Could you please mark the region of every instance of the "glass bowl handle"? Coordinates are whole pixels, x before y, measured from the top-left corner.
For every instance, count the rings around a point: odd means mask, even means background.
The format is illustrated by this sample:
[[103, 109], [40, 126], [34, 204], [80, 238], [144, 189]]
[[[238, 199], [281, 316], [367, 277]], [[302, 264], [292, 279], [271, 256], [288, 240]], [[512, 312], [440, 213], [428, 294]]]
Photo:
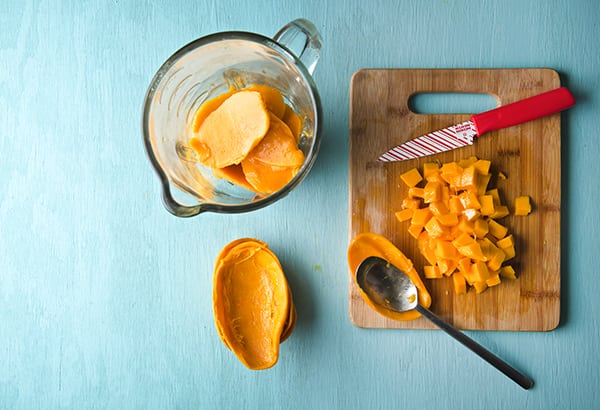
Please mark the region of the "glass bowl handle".
[[296, 19], [287, 24], [279, 30], [277, 34], [273, 38], [276, 42], [290, 50], [303, 64], [309, 73], [312, 75], [319, 59], [322, 40], [319, 32], [313, 23], [305, 19]]

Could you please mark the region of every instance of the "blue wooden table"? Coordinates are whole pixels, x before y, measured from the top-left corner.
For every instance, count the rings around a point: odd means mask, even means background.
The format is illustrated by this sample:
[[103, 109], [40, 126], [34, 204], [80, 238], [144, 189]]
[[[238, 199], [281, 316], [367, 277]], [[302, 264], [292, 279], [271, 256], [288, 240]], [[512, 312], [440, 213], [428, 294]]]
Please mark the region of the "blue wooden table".
[[[0, 19], [0, 409], [168, 409], [311, 409], [466, 408], [591, 409], [600, 407], [600, 283], [598, 279], [600, 116], [600, 4], [595, 0], [422, 1], [233, 0], [189, 1], [78, 1], [8, 0], [1, 5]], [[439, 68], [549, 67], [559, 72], [579, 103], [563, 115], [562, 164], [562, 303], [560, 327], [550, 332], [468, 332], [471, 336], [534, 378], [536, 387], [526, 392], [438, 330], [366, 330], [353, 327], [348, 318], [348, 162], [349, 86], [352, 73], [362, 68]], [[300, 16], [313, 21], [323, 36], [322, 56], [314, 76], [321, 95], [325, 121], [322, 148], [312, 172], [299, 188], [275, 205], [251, 213], [234, 215], [204, 214], [190, 220], [170, 216], [161, 204], [159, 183], [145, 155], [141, 134], [141, 108], [147, 85], [162, 62], [183, 45], [203, 35], [223, 30], [245, 30], [273, 36], [282, 25]], [[267, 241], [283, 262], [296, 301], [298, 321], [294, 334], [282, 345], [279, 363], [267, 371], [254, 372], [247, 369], [219, 341], [212, 317], [212, 269], [216, 255], [226, 243], [246, 235]]]

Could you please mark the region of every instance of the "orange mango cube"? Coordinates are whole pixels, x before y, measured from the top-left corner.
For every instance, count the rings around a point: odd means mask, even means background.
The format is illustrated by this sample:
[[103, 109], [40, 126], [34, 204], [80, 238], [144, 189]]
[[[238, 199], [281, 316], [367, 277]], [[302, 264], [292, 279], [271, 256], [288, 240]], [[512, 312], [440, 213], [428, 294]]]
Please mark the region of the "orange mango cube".
[[530, 200], [529, 196], [518, 196], [520, 197], [515, 198], [515, 208], [514, 214], [520, 216], [524, 216], [528, 215], [531, 211], [531, 207]]
[[423, 179], [421, 175], [417, 169], [413, 168], [408, 171], [400, 175], [400, 177], [405, 184], [409, 187], [414, 187]]
[[489, 231], [489, 233], [495, 237], [495, 238], [500, 239], [505, 237], [509, 229], [505, 226], [500, 224], [491, 218], [488, 223]]
[[415, 210], [411, 208], [405, 208], [405, 209], [395, 212], [395, 215], [398, 220], [398, 221], [403, 222], [409, 220], [413, 217]]
[[443, 277], [443, 276], [438, 267], [434, 265], [435, 266], [426, 265], [428, 266], [424, 266], [424, 274], [425, 278], [430, 279], [438, 279]]
[[411, 224], [414, 224], [423, 226], [431, 219], [432, 215], [432, 214], [428, 208], [422, 208], [414, 210], [413, 215], [411, 220]]
[[465, 277], [459, 272], [457, 272], [452, 275], [454, 291], [456, 295], [466, 294], [467, 289]]

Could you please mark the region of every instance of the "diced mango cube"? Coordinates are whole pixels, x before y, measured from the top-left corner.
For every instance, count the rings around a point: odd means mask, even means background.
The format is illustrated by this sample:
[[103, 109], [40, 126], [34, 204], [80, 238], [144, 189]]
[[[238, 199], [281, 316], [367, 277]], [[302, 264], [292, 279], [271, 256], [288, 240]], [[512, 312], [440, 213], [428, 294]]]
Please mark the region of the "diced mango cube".
[[514, 245], [512, 245], [510, 246], [505, 248], [501, 248], [505, 255], [505, 261], [514, 258], [516, 255], [516, 251]]
[[440, 170], [440, 174], [443, 180], [447, 182], [452, 188], [460, 184], [461, 176], [463, 172], [463, 168], [458, 165], [459, 164], [453, 162], [443, 164]]
[[470, 156], [469, 158], [463, 159], [458, 162], [458, 165], [463, 168], [467, 168], [468, 167], [475, 164], [478, 160], [479, 159], [475, 156]]
[[493, 245], [495, 247], [491, 241], [487, 238], [477, 239], [476, 241], [480, 246], [483, 253], [487, 260], [487, 258], [491, 255], [493, 251], [491, 249]]
[[515, 199], [515, 209], [514, 214], [518, 216], [524, 216], [528, 215], [531, 211], [531, 207], [530, 200], [529, 196], [520, 196], [516, 198]]
[[495, 245], [502, 249], [507, 248], [511, 246], [514, 246], [514, 238], [512, 234], [510, 234], [503, 238], [498, 240]]
[[485, 237], [488, 234], [489, 230], [488, 222], [484, 219], [479, 218], [475, 220], [473, 229], [473, 233], [474, 233], [476, 237], [481, 238]]
[[475, 193], [471, 191], [464, 191], [466, 192], [462, 192], [459, 196], [461, 203], [464, 209], [473, 209], [477, 210], [481, 209], [481, 205]]
[[418, 209], [415, 209], [411, 220], [411, 224], [419, 225], [423, 226], [429, 221], [432, 216], [432, 214], [429, 208], [422, 208]]
[[445, 276], [449, 276], [453, 274], [457, 267], [457, 263], [455, 260], [451, 259], [438, 258], [437, 261], [437, 265], [441, 273]]
[[423, 229], [423, 225], [419, 225], [411, 223], [408, 229], [409, 234], [415, 238], [416, 239], [418, 238]]
[[473, 165], [480, 175], [489, 175], [489, 171], [491, 166], [491, 161], [487, 160], [479, 159]]
[[513, 267], [509, 265], [505, 265], [507, 266], [503, 266], [500, 270], [500, 274], [503, 278], [512, 279], [516, 279], [516, 273]]
[[435, 265], [436, 261], [435, 250], [435, 246], [432, 244], [428, 234], [426, 231], [422, 231], [419, 235], [417, 240], [418, 242], [418, 248], [421, 253], [431, 265]]
[[463, 246], [457, 249], [459, 253], [474, 260], [479, 261], [486, 261], [486, 257], [485, 257], [479, 244], [476, 242], [471, 244]]
[[490, 195], [493, 197], [494, 201], [494, 205], [501, 205], [501, 202], [499, 192], [497, 188], [495, 188], [487, 191], [486, 190], [486, 195]]
[[439, 182], [427, 182], [423, 190], [423, 199], [425, 203], [429, 203], [441, 200], [442, 198], [441, 186]]
[[479, 294], [486, 290], [488, 287], [485, 281], [480, 281], [482, 282], [475, 282], [474, 281], [473, 286], [475, 289], [477, 294]]
[[444, 202], [448, 203], [449, 200], [451, 195], [449, 186], [447, 185], [442, 181], [441, 192], [441, 198]]
[[509, 211], [507, 206], [503, 205], [496, 205], [495, 207], [495, 211], [490, 217], [494, 219], [500, 219], [505, 217], [509, 215]]
[[458, 229], [462, 232], [469, 233], [473, 233], [474, 229], [474, 223], [468, 220], [465, 216], [461, 216], [459, 219]]
[[489, 233], [498, 239], [503, 238], [505, 237], [509, 229], [505, 226], [500, 224], [491, 218], [488, 222], [489, 229]]
[[492, 195], [481, 195], [478, 199], [481, 206], [480, 211], [482, 215], [487, 216], [491, 215], [495, 213], [494, 199], [493, 199]]
[[435, 253], [436, 257], [440, 258], [449, 259], [455, 258], [457, 255], [457, 250], [450, 241], [442, 240], [436, 240], [436, 248]]
[[506, 258], [506, 254], [505, 253], [502, 249], [495, 247], [494, 247], [491, 254], [488, 258], [487, 265], [490, 271], [498, 271], [501, 267]]
[[430, 279], [438, 279], [443, 277], [443, 276], [438, 267], [434, 265], [435, 266], [431, 266], [427, 265], [423, 267], [424, 273], [425, 278]]
[[480, 282], [481, 281], [485, 282], [489, 277], [489, 270], [485, 262], [481, 261], [478, 261], [472, 266], [471, 270], [471, 274], [476, 282]]
[[410, 187], [408, 193], [409, 198], [423, 198], [424, 196], [424, 190], [423, 188], [415, 187]]
[[408, 208], [395, 212], [395, 215], [398, 220], [398, 221], [403, 222], [411, 219], [413, 216], [415, 210], [411, 208]]
[[431, 211], [433, 215], [437, 216], [445, 214], [447, 214], [449, 211], [447, 204], [442, 200], [439, 201], [434, 201], [429, 204], [429, 208]]
[[435, 254], [435, 249], [433, 248], [428, 247], [424, 249], [421, 252], [429, 264], [435, 265], [437, 261], [437, 258]]
[[463, 257], [458, 260], [457, 264], [458, 270], [464, 274], [462, 275], [468, 275], [469, 272], [471, 268], [472, 263], [470, 258], [467, 257]]
[[412, 198], [408, 197], [403, 199], [401, 207], [404, 209], [412, 208], [410, 209], [416, 209], [420, 208], [421, 202], [421, 200], [417, 198]]
[[452, 241], [452, 245], [456, 248], [458, 248], [476, 243], [475, 239], [468, 234], [463, 232], [459, 235]]
[[458, 175], [462, 174], [463, 170], [463, 168], [459, 166], [459, 164], [455, 162], [449, 162], [443, 164], [440, 170], [443, 174], [451, 174]]
[[439, 222], [441, 224], [445, 226], [454, 226], [458, 225], [459, 222], [458, 215], [454, 213], [446, 213], [448, 214], [439, 215], [435, 217]]
[[476, 190], [477, 186], [477, 182], [478, 176], [475, 166], [471, 165], [464, 169], [460, 177], [457, 181], [456, 188], [460, 190]]
[[435, 218], [433, 217], [429, 219], [429, 221], [425, 224], [424, 228], [432, 238], [437, 238], [444, 235], [449, 230], [439, 223], [439, 221]]
[[465, 277], [459, 272], [457, 272], [452, 275], [454, 291], [456, 295], [466, 294], [466, 282]]
[[497, 273], [495, 273], [491, 275], [490, 276], [486, 281], [486, 285], [489, 287], [491, 287], [499, 285], [501, 282], [500, 275]]
[[459, 197], [455, 195], [450, 197], [448, 203], [449, 201], [448, 207], [450, 212], [454, 213], [459, 214], [464, 210], [464, 208], [461, 201]]
[[423, 166], [423, 174], [424, 178], [428, 181], [438, 181], [438, 183], [441, 179], [439, 168], [440, 168], [439, 164], [434, 162], [428, 162], [430, 163], [425, 163]]
[[400, 177], [405, 184], [409, 187], [414, 187], [423, 179], [421, 175], [417, 169], [413, 168], [400, 175]]
[[492, 175], [491, 174], [488, 174], [484, 175], [479, 175], [477, 179], [477, 185], [476, 190], [478, 195], [483, 195], [486, 193], [487, 187], [491, 179]]
[[473, 263], [472, 263], [470, 258], [465, 257], [465, 258], [460, 259], [457, 264], [457, 268], [460, 273], [462, 274], [466, 281], [470, 286], [472, 286], [474, 282], [473, 277], [471, 274]]
[[480, 212], [475, 209], [469, 208], [462, 211], [462, 215], [464, 215], [468, 221], [473, 221], [478, 218], [479, 218], [480, 214]]

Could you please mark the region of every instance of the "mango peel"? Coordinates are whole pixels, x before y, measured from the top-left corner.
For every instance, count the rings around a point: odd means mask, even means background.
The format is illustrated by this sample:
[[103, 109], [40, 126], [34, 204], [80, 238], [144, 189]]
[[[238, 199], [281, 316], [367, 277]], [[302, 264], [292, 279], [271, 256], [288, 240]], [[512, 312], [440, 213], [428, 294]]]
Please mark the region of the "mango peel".
[[232, 351], [245, 366], [253, 370], [267, 369], [275, 365], [279, 356], [279, 345], [291, 335], [296, 323], [297, 315], [288, 283], [278, 258], [265, 243], [257, 239], [243, 238], [231, 242], [222, 249], [216, 260], [213, 277], [213, 308], [215, 323], [220, 339], [228, 349]]
[[412, 310], [405, 312], [395, 312], [373, 303], [369, 298], [362, 290], [356, 281], [356, 270], [362, 261], [371, 256], [378, 256], [388, 261], [406, 273], [417, 288], [419, 304], [427, 308], [431, 306], [431, 297], [419, 274], [415, 269], [411, 260], [406, 257], [395, 245], [386, 238], [378, 234], [370, 232], [365, 232], [354, 237], [350, 243], [348, 250], [348, 262], [353, 281], [361, 296], [370, 307], [378, 313], [386, 317], [394, 320], [403, 321], [413, 320], [421, 316], [416, 310]]

